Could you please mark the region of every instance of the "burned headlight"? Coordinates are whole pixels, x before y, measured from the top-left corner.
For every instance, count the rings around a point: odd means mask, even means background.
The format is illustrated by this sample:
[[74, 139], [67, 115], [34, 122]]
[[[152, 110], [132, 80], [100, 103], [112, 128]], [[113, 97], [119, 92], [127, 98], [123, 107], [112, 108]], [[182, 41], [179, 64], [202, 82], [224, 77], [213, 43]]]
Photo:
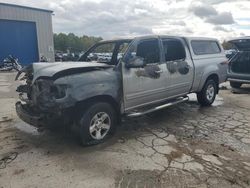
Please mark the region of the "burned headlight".
[[36, 81], [36, 91], [37, 89], [39, 94], [40, 92], [40, 96], [45, 96], [50, 98], [51, 99], [58, 99], [62, 98], [66, 96], [67, 85], [65, 84], [54, 84], [54, 82], [53, 80], [41, 79]]
[[65, 97], [66, 95], [67, 85], [52, 85], [50, 88], [50, 89], [51, 94], [56, 98], [54, 99], [59, 99]]

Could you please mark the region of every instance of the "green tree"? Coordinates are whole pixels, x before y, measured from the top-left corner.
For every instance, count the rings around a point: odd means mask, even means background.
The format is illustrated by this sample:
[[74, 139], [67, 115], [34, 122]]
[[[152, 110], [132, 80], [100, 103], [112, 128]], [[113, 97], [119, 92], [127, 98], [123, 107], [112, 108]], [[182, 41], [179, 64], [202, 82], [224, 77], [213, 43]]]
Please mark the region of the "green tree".
[[226, 50], [228, 50], [234, 48], [232, 44], [227, 42], [224, 40], [222, 44], [223, 48]]
[[84, 35], [80, 37], [72, 33], [67, 34], [61, 33], [57, 34], [54, 34], [54, 42], [55, 50], [58, 51], [67, 52], [68, 50], [73, 53], [78, 52], [86, 51], [88, 48], [102, 39], [101, 37], [97, 37]]

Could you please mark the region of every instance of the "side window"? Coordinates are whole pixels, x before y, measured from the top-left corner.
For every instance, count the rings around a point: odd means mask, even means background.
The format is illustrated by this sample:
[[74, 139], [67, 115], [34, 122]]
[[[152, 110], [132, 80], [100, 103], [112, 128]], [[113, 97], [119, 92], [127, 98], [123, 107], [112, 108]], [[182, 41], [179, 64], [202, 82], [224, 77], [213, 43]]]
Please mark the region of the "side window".
[[168, 61], [184, 60], [186, 57], [185, 49], [181, 41], [174, 39], [170, 39], [168, 40], [163, 40], [163, 49], [165, 57], [165, 60]]
[[194, 53], [196, 54], [194, 55], [198, 55], [213, 54], [217, 54], [221, 52], [221, 50], [217, 41], [204, 41], [206, 40], [202, 41], [194, 40], [195, 41], [191, 41], [191, 45]]
[[123, 56], [127, 49], [130, 43], [131, 42], [123, 42], [125, 43], [121, 43], [119, 46], [118, 51], [117, 60], [120, 60]]
[[157, 39], [153, 39], [155, 40], [146, 40], [139, 43], [137, 47], [136, 56], [139, 57], [143, 58], [143, 59], [145, 63], [146, 64], [159, 63], [160, 61], [160, 55], [159, 44]]

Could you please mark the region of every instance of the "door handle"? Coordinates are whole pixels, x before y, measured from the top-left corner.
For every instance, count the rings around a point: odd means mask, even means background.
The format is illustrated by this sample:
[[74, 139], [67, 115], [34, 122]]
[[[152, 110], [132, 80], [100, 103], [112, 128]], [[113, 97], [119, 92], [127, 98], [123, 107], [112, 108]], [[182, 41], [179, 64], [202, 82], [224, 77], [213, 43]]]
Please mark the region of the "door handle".
[[159, 70], [155, 71], [155, 73], [159, 74], [163, 73], [163, 70]]

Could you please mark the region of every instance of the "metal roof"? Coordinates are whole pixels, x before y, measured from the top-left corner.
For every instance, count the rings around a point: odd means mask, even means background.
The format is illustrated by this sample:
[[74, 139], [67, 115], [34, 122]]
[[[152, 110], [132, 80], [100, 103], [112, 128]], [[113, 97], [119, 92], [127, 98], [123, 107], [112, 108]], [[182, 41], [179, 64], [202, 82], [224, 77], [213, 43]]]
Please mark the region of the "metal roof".
[[1, 3], [0, 4], [1, 5], [6, 6], [19, 8], [23, 8], [33, 10], [46, 12], [50, 13], [54, 13], [52, 12], [54, 11], [45, 9], [30, 7], [24, 6], [15, 4]]

